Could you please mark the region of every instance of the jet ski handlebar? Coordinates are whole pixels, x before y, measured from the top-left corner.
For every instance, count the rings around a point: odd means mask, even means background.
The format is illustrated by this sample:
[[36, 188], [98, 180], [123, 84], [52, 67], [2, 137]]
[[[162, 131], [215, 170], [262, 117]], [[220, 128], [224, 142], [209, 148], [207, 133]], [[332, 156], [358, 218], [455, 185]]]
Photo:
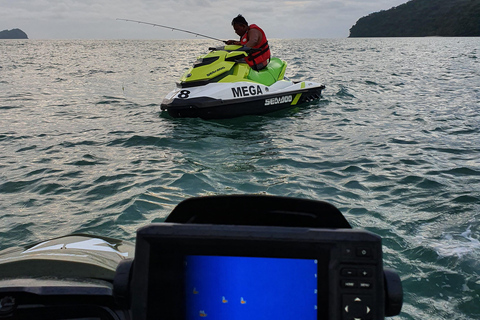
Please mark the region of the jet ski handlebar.
[[253, 48], [245, 46], [233, 45], [225, 45], [227, 46], [213, 47], [209, 47], [208, 50], [213, 51], [218, 51], [222, 50], [229, 51], [240, 51], [249, 53], [252, 52], [256, 52], [261, 51], [261, 49]]

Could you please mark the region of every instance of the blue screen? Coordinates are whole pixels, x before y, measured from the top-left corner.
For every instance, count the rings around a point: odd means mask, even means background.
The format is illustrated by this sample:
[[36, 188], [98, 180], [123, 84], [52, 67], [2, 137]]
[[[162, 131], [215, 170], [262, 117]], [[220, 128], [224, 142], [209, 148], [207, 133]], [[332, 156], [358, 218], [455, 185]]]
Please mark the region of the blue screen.
[[209, 319], [233, 320], [274, 319], [278, 320], [287, 319], [317, 320], [317, 261], [308, 259], [260, 258], [253, 257], [203, 256], [191, 255], [186, 257], [186, 281], [185, 285], [186, 301], [186, 320]]

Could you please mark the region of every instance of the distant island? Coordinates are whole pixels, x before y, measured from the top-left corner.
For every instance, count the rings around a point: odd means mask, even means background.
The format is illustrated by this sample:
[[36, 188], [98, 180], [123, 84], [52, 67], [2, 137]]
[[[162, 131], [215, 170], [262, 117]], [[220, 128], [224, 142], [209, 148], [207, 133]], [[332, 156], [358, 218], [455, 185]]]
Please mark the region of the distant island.
[[432, 36], [455, 37], [473, 37], [480, 36], [480, 0], [413, 0], [385, 11], [376, 12], [364, 17], [360, 18], [350, 30], [350, 37], [423, 37]]
[[0, 31], [0, 39], [28, 39], [28, 38], [27, 34], [23, 31], [19, 29], [13, 29], [11, 30], [6, 30]]

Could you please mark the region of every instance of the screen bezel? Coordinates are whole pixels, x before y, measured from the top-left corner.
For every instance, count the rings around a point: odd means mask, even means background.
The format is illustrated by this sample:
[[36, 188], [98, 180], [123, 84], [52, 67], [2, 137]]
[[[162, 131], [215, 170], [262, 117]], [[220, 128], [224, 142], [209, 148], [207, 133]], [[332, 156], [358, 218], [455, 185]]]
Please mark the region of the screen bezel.
[[166, 239], [153, 237], [145, 239], [149, 244], [147, 273], [139, 276], [147, 277], [146, 286], [146, 318], [157, 318], [160, 313], [163, 319], [185, 319], [184, 264], [185, 257], [189, 255], [224, 256], [277, 258], [298, 259], [308, 259], [317, 260], [317, 319], [327, 319], [329, 314], [329, 287], [328, 274], [330, 258], [330, 246], [309, 241], [288, 241], [276, 239], [250, 239], [242, 237], [236, 238], [228, 238], [221, 236], [206, 239], [175, 237]]

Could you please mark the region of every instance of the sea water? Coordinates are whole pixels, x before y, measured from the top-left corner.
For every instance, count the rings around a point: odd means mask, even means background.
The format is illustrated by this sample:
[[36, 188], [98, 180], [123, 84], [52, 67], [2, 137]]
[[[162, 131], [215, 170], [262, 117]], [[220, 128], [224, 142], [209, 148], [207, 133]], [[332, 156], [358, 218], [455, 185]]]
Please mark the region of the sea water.
[[268, 116], [252, 116], [228, 120], [173, 119], [160, 112], [160, 103], [186, 69], [211, 46], [222, 45], [209, 40], [155, 41], [72, 41], [8, 40], [0, 43], [0, 250], [75, 232], [82, 232], [133, 240], [137, 228], [152, 222], [161, 222], [179, 202], [193, 196], [254, 193], [324, 200], [338, 207], [354, 227], [369, 230], [383, 237], [385, 267], [395, 268], [401, 276], [405, 293], [402, 313], [394, 319], [480, 319], [480, 38], [406, 38], [402, 39], [338, 39], [270, 40], [272, 53], [288, 62], [286, 75], [293, 80], [311, 80], [327, 85], [321, 100]]

